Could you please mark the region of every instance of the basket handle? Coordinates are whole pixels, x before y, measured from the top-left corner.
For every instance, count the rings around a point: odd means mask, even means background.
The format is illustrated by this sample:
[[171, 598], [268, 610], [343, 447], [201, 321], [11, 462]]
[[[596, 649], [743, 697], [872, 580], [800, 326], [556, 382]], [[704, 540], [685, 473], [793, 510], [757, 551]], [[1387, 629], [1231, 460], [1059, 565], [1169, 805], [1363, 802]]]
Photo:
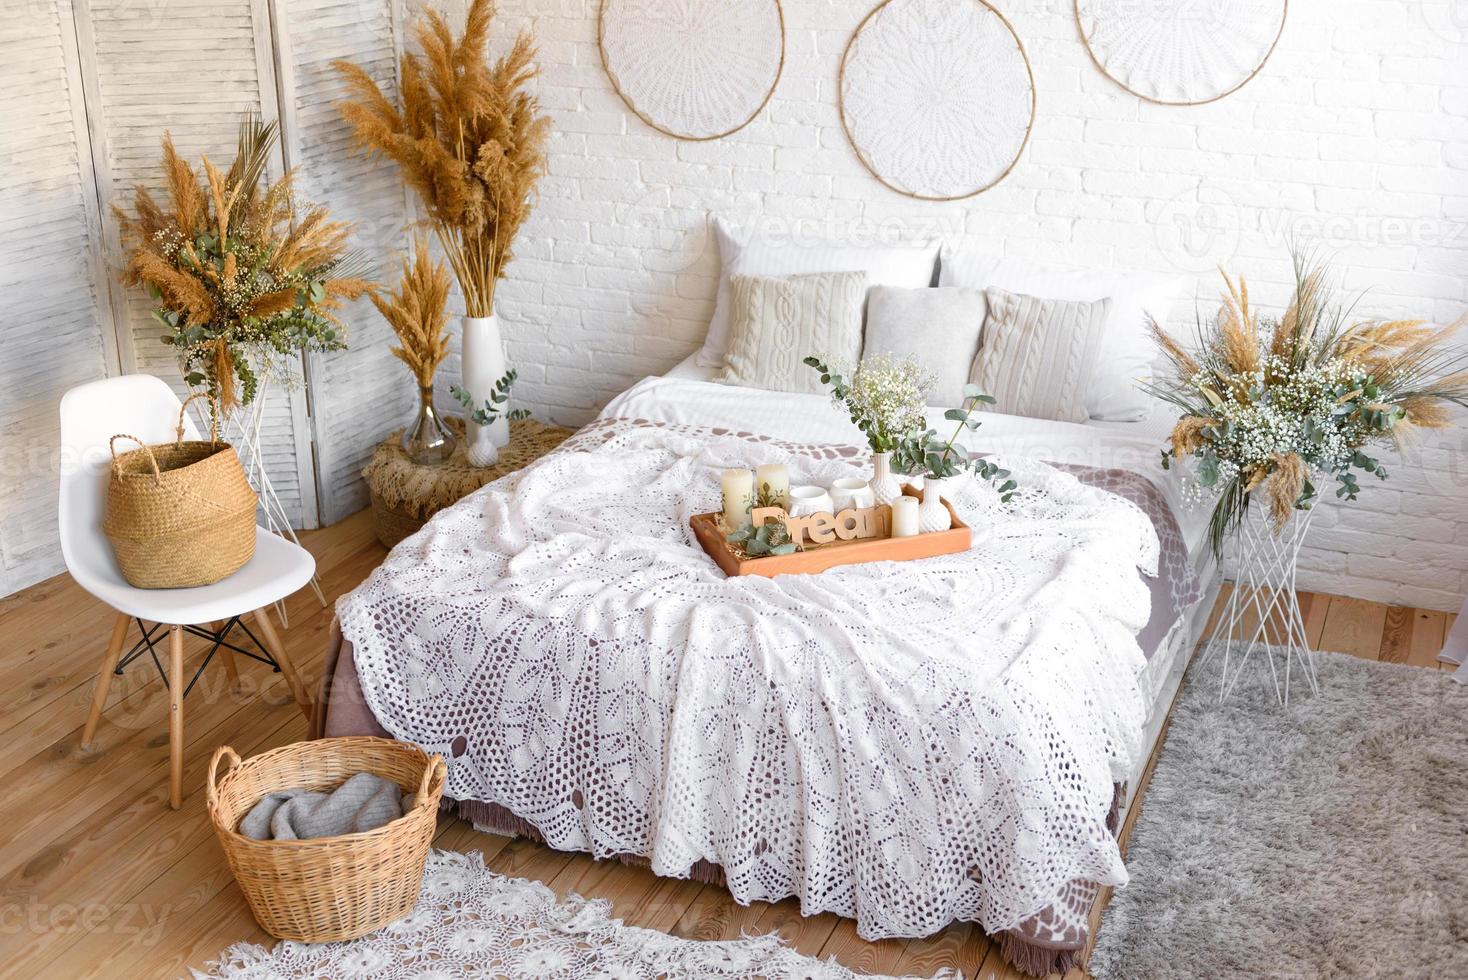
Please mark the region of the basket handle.
[[198, 398], [207, 398], [211, 408], [209, 415], [211, 425], [210, 438], [211, 446], [218, 444], [218, 428], [219, 404], [218, 398], [206, 392], [196, 392], [183, 401], [180, 407], [179, 417], [176, 432], [176, 446], [182, 443], [185, 431], [184, 422], [188, 406]]
[[124, 434], [116, 434], [109, 441], [109, 447], [112, 457], [112, 468], [115, 475], [120, 475], [120, 466], [115, 444], [118, 439], [128, 439], [138, 444], [146, 455], [150, 463], [156, 483], [161, 483], [161, 472], [155, 456], [151, 448], [140, 439], [135, 436]]
[[242, 761], [239, 755], [228, 745], [220, 745], [214, 752], [209, 766], [206, 784], [208, 806], [211, 810], [216, 807], [218, 799], [217, 788], [218, 777], [217, 773], [221, 759], [227, 755], [230, 760], [230, 770], [241, 765]]
[[446, 764], [444, 759], [440, 754], [435, 754], [430, 757], [429, 763], [425, 768], [414, 804], [426, 798], [435, 772], [442, 778], [446, 778]]

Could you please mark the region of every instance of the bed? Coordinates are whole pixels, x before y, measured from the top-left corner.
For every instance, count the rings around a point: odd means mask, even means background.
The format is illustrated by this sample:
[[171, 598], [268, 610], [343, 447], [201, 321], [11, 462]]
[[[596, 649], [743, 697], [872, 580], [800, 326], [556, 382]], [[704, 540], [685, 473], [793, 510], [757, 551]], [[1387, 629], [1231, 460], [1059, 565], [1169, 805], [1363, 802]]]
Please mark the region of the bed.
[[717, 508], [718, 467], [787, 461], [797, 482], [865, 472], [859, 435], [825, 397], [722, 386], [692, 360], [632, 387], [554, 454], [451, 507], [398, 547], [368, 581], [339, 602], [316, 721], [317, 735], [392, 734], [449, 759], [448, 795], [480, 829], [531, 836], [553, 847], [646, 864], [657, 874], [719, 882], [741, 902], [798, 897], [805, 915], [828, 911], [854, 918], [864, 939], [926, 936], [957, 920], [980, 921], [1018, 968], [1037, 974], [1070, 968], [1085, 946], [1088, 913], [1098, 887], [1127, 881], [1114, 836], [1171, 703], [1218, 580], [1206, 543], [1206, 515], [1190, 509], [1155, 461], [1168, 421], [1071, 424], [989, 414], [968, 443], [1012, 467], [1027, 492], [1007, 510], [983, 484], [970, 484], [954, 503], [984, 537], [965, 555], [769, 580], [724, 580], [687, 530], [688, 514]]

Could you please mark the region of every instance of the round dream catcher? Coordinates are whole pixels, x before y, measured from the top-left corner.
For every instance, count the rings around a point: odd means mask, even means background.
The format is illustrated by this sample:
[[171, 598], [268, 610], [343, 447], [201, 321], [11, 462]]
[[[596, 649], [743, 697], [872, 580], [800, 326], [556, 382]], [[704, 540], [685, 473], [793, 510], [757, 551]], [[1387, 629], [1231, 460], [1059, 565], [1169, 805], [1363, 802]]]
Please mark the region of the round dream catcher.
[[1076, 21], [1084, 44], [1098, 68], [1115, 82], [1143, 99], [1164, 105], [1201, 105], [1216, 101], [1238, 90], [1262, 70], [1282, 35], [1287, 17], [1288, 0], [1150, 0], [1146, 4], [1130, 0], [1075, 0]]
[[603, 64], [615, 90], [631, 110], [652, 128], [682, 140], [711, 140], [730, 135], [748, 125], [768, 104], [784, 67], [784, 21], [780, 0], [602, 0], [599, 15], [599, 44]]
[[886, 0], [868, 13], [851, 37], [842, 60], [838, 87], [841, 119], [851, 145], [871, 175], [892, 190], [921, 200], [950, 201], [974, 196], [996, 185], [1013, 169], [1027, 143], [1034, 119], [1036, 101], [1033, 74], [1023, 46], [1008, 20], [985, 0]]

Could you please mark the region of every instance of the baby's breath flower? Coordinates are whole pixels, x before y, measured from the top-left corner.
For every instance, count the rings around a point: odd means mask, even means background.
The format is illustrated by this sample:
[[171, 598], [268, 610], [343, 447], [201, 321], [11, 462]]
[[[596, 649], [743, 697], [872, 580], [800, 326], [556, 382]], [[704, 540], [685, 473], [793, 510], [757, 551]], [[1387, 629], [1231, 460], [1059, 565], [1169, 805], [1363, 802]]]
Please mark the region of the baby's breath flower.
[[851, 419], [866, 434], [873, 451], [890, 452], [903, 436], [926, 427], [924, 412], [928, 392], [937, 379], [912, 356], [899, 360], [889, 354], [874, 354], [862, 359], [847, 385], [833, 389], [833, 400], [850, 414]]

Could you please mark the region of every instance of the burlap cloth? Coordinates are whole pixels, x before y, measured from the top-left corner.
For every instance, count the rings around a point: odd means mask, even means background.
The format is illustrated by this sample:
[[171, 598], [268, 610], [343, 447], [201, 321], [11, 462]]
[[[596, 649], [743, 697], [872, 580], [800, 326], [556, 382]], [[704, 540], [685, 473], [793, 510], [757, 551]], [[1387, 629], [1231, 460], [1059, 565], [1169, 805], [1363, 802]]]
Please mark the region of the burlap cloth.
[[400, 447], [401, 429], [395, 430], [376, 450], [362, 472], [369, 487], [376, 535], [389, 548], [418, 530], [436, 512], [502, 476], [523, 467], [551, 451], [572, 434], [572, 430], [542, 423], [533, 419], [511, 421], [511, 441], [500, 450], [498, 463], [482, 469], [468, 464], [462, 419], [450, 416], [445, 420], [460, 438], [450, 459], [437, 466], [420, 466], [409, 460]]

